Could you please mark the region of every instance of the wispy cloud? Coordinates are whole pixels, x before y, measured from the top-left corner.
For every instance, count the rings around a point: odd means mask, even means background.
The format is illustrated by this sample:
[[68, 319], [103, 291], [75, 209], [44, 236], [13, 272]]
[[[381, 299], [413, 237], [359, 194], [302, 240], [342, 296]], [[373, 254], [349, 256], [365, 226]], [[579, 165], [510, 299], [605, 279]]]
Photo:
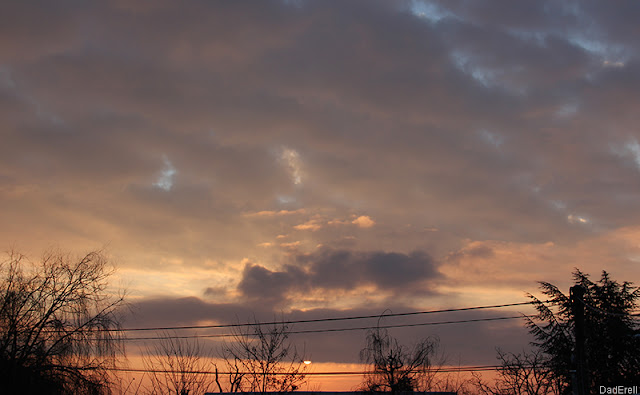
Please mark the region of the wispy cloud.
[[306, 230], [315, 231], [320, 229], [323, 227], [323, 223], [321, 219], [316, 218], [312, 218], [305, 222], [294, 226], [294, 229], [301, 230]]
[[283, 216], [287, 216], [299, 214], [303, 214], [307, 211], [304, 209], [299, 209], [297, 210], [280, 210], [276, 211], [272, 210], [266, 210], [255, 212], [244, 213], [243, 215], [250, 218], [255, 217], [259, 218], [261, 217], [265, 218]]
[[283, 162], [284, 162], [290, 173], [292, 181], [295, 185], [301, 185], [302, 183], [303, 172], [302, 171], [302, 162], [299, 154], [296, 150], [288, 148], [282, 148], [281, 158]]
[[164, 190], [169, 191], [173, 188], [174, 178], [177, 173], [177, 170], [165, 155], [163, 159], [164, 166], [159, 175], [157, 179], [153, 184], [154, 186]]

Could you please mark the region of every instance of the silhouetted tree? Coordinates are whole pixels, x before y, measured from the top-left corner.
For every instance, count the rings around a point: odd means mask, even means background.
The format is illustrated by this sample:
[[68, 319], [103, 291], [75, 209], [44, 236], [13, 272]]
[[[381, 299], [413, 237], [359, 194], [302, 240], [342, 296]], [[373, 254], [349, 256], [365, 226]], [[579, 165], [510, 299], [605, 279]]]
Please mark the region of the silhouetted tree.
[[430, 368], [430, 374], [424, 377], [421, 381], [416, 390], [423, 391], [448, 392], [452, 392], [458, 395], [477, 395], [476, 387], [474, 384], [474, 380], [461, 371], [462, 365], [460, 358], [457, 363], [458, 369], [453, 371], [447, 371], [442, 369], [443, 364], [449, 365], [443, 354], [436, 363], [432, 363], [432, 368]]
[[[289, 340], [289, 327], [286, 323], [268, 325], [264, 325], [255, 320], [252, 325], [241, 327], [235, 331], [232, 342], [226, 343], [222, 350], [222, 357], [229, 373], [229, 392], [288, 392], [295, 391], [304, 383], [306, 366], [304, 362], [304, 355], [299, 354], [296, 348]], [[222, 392], [222, 387], [217, 376], [218, 387]]]
[[390, 336], [386, 329], [378, 327], [369, 331], [366, 338], [366, 345], [360, 352], [360, 360], [369, 366], [369, 370], [365, 375], [364, 380], [359, 389], [365, 391], [414, 391], [418, 386], [429, 387], [434, 373], [432, 359], [436, 354], [440, 341], [434, 337], [428, 337], [421, 340], [411, 348], [400, 345], [396, 339]]
[[212, 361], [212, 355], [204, 349], [197, 339], [185, 339], [166, 333], [163, 339], [156, 342], [153, 347], [147, 350], [143, 359], [145, 367], [150, 371], [149, 375], [151, 384], [148, 393], [156, 395], [172, 394], [177, 395], [201, 395], [208, 391], [213, 386], [213, 379], [204, 372], [209, 371], [211, 367], [215, 367]]
[[498, 369], [495, 381], [492, 385], [483, 381], [480, 375], [474, 374], [474, 384], [479, 394], [486, 395], [547, 395], [558, 394], [562, 386], [548, 366], [548, 360], [540, 349], [535, 349], [530, 352], [524, 352], [520, 354], [506, 353], [498, 349], [497, 352], [497, 357], [501, 364], [501, 368]]
[[[576, 269], [573, 274], [575, 284], [582, 286], [585, 291], [582, 302], [584, 306], [584, 357], [583, 364], [588, 386], [593, 390], [601, 386], [636, 385], [640, 380], [640, 338], [638, 338], [638, 326], [631, 315], [638, 304], [640, 290], [627, 281], [620, 283], [611, 279], [608, 273], [603, 271], [600, 280], [594, 283], [589, 279], [588, 275]], [[544, 302], [529, 294], [539, 312], [536, 317], [528, 319], [528, 325], [536, 340], [535, 344], [548, 358], [547, 363], [555, 378], [562, 383], [561, 393], [568, 394], [572, 392], [572, 353], [575, 346], [574, 326], [575, 322], [570, 297], [561, 292], [555, 285], [545, 282], [540, 282], [542, 293], [548, 298], [548, 302]]]
[[108, 331], [118, 327], [119, 323], [116, 312], [123, 303], [123, 295], [113, 296], [107, 292], [107, 279], [112, 272], [109, 268], [105, 256], [99, 251], [93, 251], [79, 259], [73, 259], [70, 255], [59, 252], [48, 252], [39, 263], [33, 263], [22, 255], [12, 252], [0, 265], [0, 377], [2, 389], [5, 393], [90, 394], [110, 393], [110, 376], [109, 369], [114, 366], [118, 353], [122, 351], [117, 332]]

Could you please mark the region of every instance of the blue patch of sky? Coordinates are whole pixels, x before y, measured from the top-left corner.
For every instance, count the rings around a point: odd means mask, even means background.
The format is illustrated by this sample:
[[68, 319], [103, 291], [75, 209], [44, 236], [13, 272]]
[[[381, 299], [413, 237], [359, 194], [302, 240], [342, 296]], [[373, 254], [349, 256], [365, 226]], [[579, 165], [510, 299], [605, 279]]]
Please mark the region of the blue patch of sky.
[[52, 125], [58, 127], [63, 126], [65, 123], [60, 116], [47, 109], [45, 105], [34, 97], [20, 89], [13, 77], [11, 71], [8, 67], [4, 66], [0, 68], [0, 85], [10, 90], [16, 97], [32, 106], [36, 114], [37, 118], [47, 121]]
[[436, 23], [445, 18], [450, 17], [454, 17], [456, 16], [449, 11], [440, 7], [439, 5], [432, 3], [428, 1], [412, 0], [410, 6], [411, 13], [419, 18], [427, 20], [432, 23]]
[[[459, 70], [467, 75], [487, 89], [499, 89], [511, 94], [520, 95], [526, 94], [526, 86], [517, 86], [513, 84], [509, 84], [505, 76], [506, 71], [502, 69], [496, 69], [482, 66], [475, 62], [472, 55], [459, 50], [454, 50], [449, 54], [454, 64]], [[519, 69], [514, 69], [513, 72], [518, 73]]]
[[568, 118], [572, 117], [579, 111], [579, 107], [578, 103], [573, 102], [569, 102], [561, 106], [556, 112], [556, 116], [560, 117], [561, 118]]
[[640, 145], [637, 140], [631, 140], [624, 145], [626, 149], [633, 158], [639, 170], [640, 168]]
[[640, 170], [640, 145], [636, 139], [631, 139], [626, 142], [622, 144], [616, 144], [618, 145], [611, 144], [610, 149], [612, 153], [623, 158], [630, 158], [634, 163], [636, 167]]
[[489, 131], [485, 129], [482, 129], [478, 131], [478, 132], [482, 139], [486, 142], [498, 148], [503, 144], [503, 137], [498, 134]]
[[487, 87], [491, 86], [494, 75], [490, 70], [483, 69], [479, 67], [474, 65], [472, 61], [471, 56], [461, 51], [454, 50], [451, 54], [452, 59], [457, 68], [461, 71], [471, 76], [475, 80], [484, 86]]
[[560, 211], [564, 211], [567, 207], [567, 205], [565, 202], [558, 200], [552, 200], [548, 203], [555, 209]]
[[175, 175], [177, 174], [177, 170], [166, 156], [164, 156], [163, 159], [164, 166], [160, 173], [159, 177], [157, 179], [152, 185], [166, 191], [170, 191], [172, 189]]
[[520, 96], [527, 94], [527, 87], [523, 85], [518, 85], [508, 82], [508, 73], [518, 73], [521, 69], [506, 70], [502, 69], [485, 67], [478, 64], [475, 60], [472, 55], [459, 50], [453, 50], [450, 54], [451, 59], [458, 70], [469, 76], [485, 88], [490, 89], [498, 89], [513, 95]]
[[296, 198], [292, 196], [286, 195], [278, 195], [276, 199], [277, 199], [278, 203], [283, 204], [287, 204], [294, 203], [296, 202]]
[[588, 37], [585, 35], [575, 34], [569, 36], [568, 40], [571, 44], [580, 48], [597, 58], [600, 63], [604, 66], [609, 64], [618, 65], [623, 65], [629, 58], [627, 49], [622, 45], [597, 39], [596, 38]]

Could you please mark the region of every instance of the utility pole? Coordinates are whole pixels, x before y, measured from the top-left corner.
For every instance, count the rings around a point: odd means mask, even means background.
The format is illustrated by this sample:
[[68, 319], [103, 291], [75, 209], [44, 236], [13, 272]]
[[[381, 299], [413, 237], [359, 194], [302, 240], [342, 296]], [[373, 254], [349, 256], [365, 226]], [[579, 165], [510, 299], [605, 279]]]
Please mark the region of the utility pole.
[[585, 386], [584, 355], [585, 332], [584, 329], [584, 304], [583, 299], [585, 291], [581, 285], [576, 285], [570, 288], [570, 295], [572, 306], [572, 311], [574, 319], [574, 334], [575, 342], [573, 358], [573, 391], [574, 395], [586, 395]]

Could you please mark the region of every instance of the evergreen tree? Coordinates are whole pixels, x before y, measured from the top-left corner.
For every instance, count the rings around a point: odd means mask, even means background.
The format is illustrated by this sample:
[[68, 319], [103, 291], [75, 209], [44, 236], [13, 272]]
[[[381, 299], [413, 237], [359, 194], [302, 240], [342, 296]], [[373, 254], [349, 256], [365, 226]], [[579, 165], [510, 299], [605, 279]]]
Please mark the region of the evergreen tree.
[[[600, 386], [640, 385], [640, 337], [637, 323], [633, 314], [638, 305], [640, 290], [631, 283], [626, 281], [622, 283], [612, 280], [607, 272], [603, 271], [600, 280], [592, 282], [588, 275], [576, 269], [573, 274], [574, 282], [585, 290], [581, 302], [584, 306], [584, 356], [583, 365], [587, 387], [595, 394]], [[570, 297], [559, 290], [555, 285], [541, 281], [541, 291], [548, 298], [545, 302], [529, 294], [539, 314], [528, 320], [528, 325], [536, 340], [533, 344], [541, 349], [548, 357], [547, 363], [557, 380], [562, 383], [562, 393], [572, 393], [572, 357], [575, 345], [575, 320]]]

